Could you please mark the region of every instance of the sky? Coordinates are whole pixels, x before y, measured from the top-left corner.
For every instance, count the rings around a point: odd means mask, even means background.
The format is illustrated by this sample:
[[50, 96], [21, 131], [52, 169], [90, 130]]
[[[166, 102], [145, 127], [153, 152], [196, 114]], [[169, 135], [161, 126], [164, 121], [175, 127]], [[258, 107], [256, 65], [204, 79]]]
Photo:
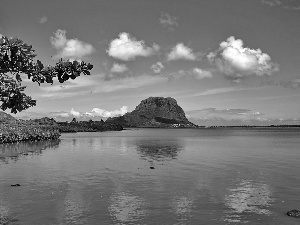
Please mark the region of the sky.
[[133, 110], [144, 99], [151, 97], [173, 97], [184, 110], [189, 120], [199, 125], [258, 125], [281, 124], [300, 124], [300, 27], [300, 0], [159, 0], [26, 0], [22, 1], [12, 0], [0, 0], [0, 34], [10, 37], [16, 37], [33, 46], [39, 60], [45, 64], [54, 65], [59, 59], [84, 61], [95, 65], [90, 76], [82, 75], [76, 79], [63, 83], [45, 84], [39, 85], [27, 79], [23, 79], [27, 94], [37, 101], [37, 105], [14, 116], [26, 119], [47, 116], [63, 121], [75, 117], [80, 120], [105, 118], [124, 114]]

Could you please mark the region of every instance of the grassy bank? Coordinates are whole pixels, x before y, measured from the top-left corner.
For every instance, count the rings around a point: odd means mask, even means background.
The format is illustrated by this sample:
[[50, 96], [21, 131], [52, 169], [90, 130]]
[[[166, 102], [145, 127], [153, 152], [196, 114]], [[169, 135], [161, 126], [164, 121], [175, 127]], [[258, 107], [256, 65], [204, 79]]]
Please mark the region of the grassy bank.
[[26, 141], [38, 141], [43, 140], [56, 139], [60, 137], [60, 133], [58, 128], [57, 127], [49, 126], [33, 125], [13, 124], [0, 124], [0, 143], [8, 143]]

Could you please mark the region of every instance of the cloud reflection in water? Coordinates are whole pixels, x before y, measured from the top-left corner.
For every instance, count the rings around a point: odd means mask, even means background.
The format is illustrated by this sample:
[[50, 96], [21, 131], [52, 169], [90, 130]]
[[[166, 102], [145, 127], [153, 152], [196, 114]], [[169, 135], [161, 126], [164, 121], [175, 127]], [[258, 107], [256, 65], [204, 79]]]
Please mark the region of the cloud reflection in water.
[[230, 209], [225, 212], [225, 216], [224, 220], [228, 222], [232, 222], [237, 223], [235, 222], [245, 223], [250, 222], [241, 217], [247, 213], [251, 213], [263, 215], [269, 215], [272, 213], [266, 208], [269, 207], [274, 200], [271, 196], [273, 195], [268, 185], [263, 183], [256, 183], [250, 180], [242, 180], [239, 184], [237, 188], [229, 189], [230, 194], [226, 195], [224, 201], [225, 199], [225, 205]]
[[122, 192], [121, 192], [113, 194], [110, 199], [110, 203], [109, 210], [111, 217], [113, 217], [113, 220], [120, 222], [121, 224], [131, 222], [136, 222], [142, 219], [146, 216], [146, 212], [143, 208], [145, 207], [145, 203], [143, 199], [137, 196], [132, 195], [128, 193]]

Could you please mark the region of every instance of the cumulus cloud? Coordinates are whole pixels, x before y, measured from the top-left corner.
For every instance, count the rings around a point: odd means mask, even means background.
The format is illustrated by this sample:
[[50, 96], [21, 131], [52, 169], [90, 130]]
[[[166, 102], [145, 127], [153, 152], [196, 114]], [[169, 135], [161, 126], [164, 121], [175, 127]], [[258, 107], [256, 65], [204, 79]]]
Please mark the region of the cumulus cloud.
[[199, 57], [202, 55], [198, 53], [196, 54], [192, 52], [194, 51], [190, 48], [186, 46], [182, 43], [177, 43], [175, 47], [173, 47], [171, 51], [167, 56], [167, 60], [171, 61], [174, 60], [181, 60], [179, 59], [185, 60], [189, 60], [193, 61], [199, 59]]
[[67, 39], [66, 36], [66, 31], [64, 30], [59, 29], [55, 32], [54, 37], [49, 38], [53, 47], [57, 50], [57, 54], [53, 57], [56, 58], [60, 58], [74, 60], [81, 60], [82, 58], [91, 54], [95, 51], [92, 45], [84, 42], [77, 39]]
[[70, 112], [63, 112], [53, 113], [51, 114], [55, 117], [62, 117], [64, 118], [75, 117], [79, 119], [84, 119], [90, 117], [102, 117], [104, 118], [121, 116], [128, 112], [128, 107], [126, 106], [124, 106], [120, 109], [110, 111], [98, 108], [94, 108], [89, 112], [79, 112], [74, 110], [74, 108], [71, 109]]
[[220, 43], [219, 49], [214, 52], [210, 52], [207, 56], [208, 60], [212, 63], [216, 65], [217, 68], [229, 78], [237, 82], [242, 78], [249, 75], [258, 75], [256, 76], [270, 75], [279, 70], [279, 66], [275, 63], [271, 62], [271, 58], [268, 54], [264, 53], [259, 49], [251, 49], [247, 47], [243, 47], [243, 41], [240, 39], [236, 39], [232, 36], [227, 39], [227, 40]]
[[172, 29], [173, 31], [175, 26], [178, 26], [177, 19], [178, 21], [178, 18], [171, 16], [167, 13], [162, 12], [160, 17], [159, 20], [160, 24], [165, 28], [167, 28], [172, 31]]
[[120, 108], [122, 109], [111, 111], [109, 111], [97, 108], [93, 108], [91, 112], [92, 115], [95, 116], [108, 117], [112, 117], [121, 116], [127, 113], [128, 112], [128, 108], [127, 106], [123, 106], [123, 107]]
[[48, 20], [49, 19], [45, 16], [44, 16], [39, 19], [39, 23], [42, 24], [46, 23]]
[[137, 41], [135, 37], [130, 36], [128, 33], [124, 32], [119, 34], [119, 37], [111, 41], [108, 50], [106, 50], [109, 56], [125, 61], [135, 60], [134, 59], [139, 56], [146, 57], [147, 57], [152, 55], [159, 51], [160, 47], [156, 44], [155, 44], [151, 47], [146, 46], [144, 41], [143, 40], [139, 41]]
[[157, 62], [151, 66], [151, 68], [155, 74], [157, 74], [161, 72], [164, 67], [162, 63], [161, 62]]
[[69, 116], [80, 117], [81, 115], [81, 113], [76, 111], [72, 108], [69, 114], [71, 115]]
[[127, 66], [124, 64], [122, 64], [114, 63], [111, 69], [111, 72], [114, 73], [122, 73], [128, 70]]

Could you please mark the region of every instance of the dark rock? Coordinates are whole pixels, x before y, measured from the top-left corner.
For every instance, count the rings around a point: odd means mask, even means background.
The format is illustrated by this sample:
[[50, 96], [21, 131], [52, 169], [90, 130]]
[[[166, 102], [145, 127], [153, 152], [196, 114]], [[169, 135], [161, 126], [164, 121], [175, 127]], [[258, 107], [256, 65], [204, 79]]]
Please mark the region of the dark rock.
[[300, 211], [298, 210], [294, 209], [292, 210], [287, 212], [287, 215], [293, 217], [299, 218], [300, 216]]
[[155, 167], [151, 166], [150, 169], [155, 169]]
[[22, 186], [19, 184], [13, 184], [10, 186]]
[[170, 97], [166, 98], [160, 97], [150, 97], [142, 101], [132, 112], [119, 117], [110, 118], [109, 117], [105, 123], [118, 124], [124, 127], [147, 127], [170, 128], [194, 128], [198, 127], [198, 126], [188, 121], [182, 108], [178, 105], [176, 100]]

